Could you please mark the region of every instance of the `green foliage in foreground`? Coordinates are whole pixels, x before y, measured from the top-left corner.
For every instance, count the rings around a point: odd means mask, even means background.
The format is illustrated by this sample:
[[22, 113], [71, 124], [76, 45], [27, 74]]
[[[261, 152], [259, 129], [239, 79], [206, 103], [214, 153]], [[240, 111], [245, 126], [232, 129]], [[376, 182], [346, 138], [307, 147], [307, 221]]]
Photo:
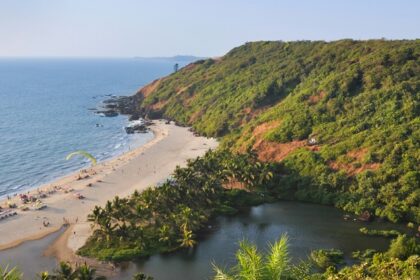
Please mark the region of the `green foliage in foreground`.
[[400, 235], [395, 239], [391, 241], [390, 247], [386, 254], [388, 256], [392, 258], [396, 258], [405, 259], [412, 255], [420, 255], [420, 245], [416, 237], [408, 237], [405, 235]]
[[0, 280], [18, 280], [22, 279], [23, 274], [15, 267], [13, 268], [8, 267], [10, 266], [1, 267], [0, 265]]
[[271, 245], [269, 251], [265, 257], [260, 253], [258, 251], [256, 246], [246, 241], [240, 242], [240, 247], [236, 254], [237, 265], [228, 272], [222, 271], [224, 270], [214, 265], [214, 269], [216, 273], [215, 280], [244, 279], [253, 279], [257, 280], [270, 279], [302, 279], [300, 276], [298, 267], [290, 265], [290, 261], [288, 249], [288, 240], [287, 236], [282, 236], [280, 240]]
[[[96, 232], [78, 253], [110, 260], [121, 260], [193, 246], [204, 226], [213, 216], [222, 213], [234, 213], [239, 207], [263, 201], [258, 195], [228, 188], [234, 186], [260, 192], [264, 190], [277, 198], [287, 198], [333, 205], [358, 214], [366, 211], [394, 222], [405, 221], [420, 223], [420, 116], [420, 40], [387, 41], [381, 40], [362, 41], [342, 40], [334, 42], [254, 42], [234, 49], [220, 59], [210, 59], [196, 62], [155, 83], [148, 94], [135, 96], [140, 102], [136, 113], [154, 118], [163, 117], [175, 120], [178, 124], [189, 125], [203, 135], [221, 137], [222, 146], [232, 151], [242, 151], [241, 155], [219, 151], [189, 162], [187, 168], [177, 168], [171, 181], [124, 199], [116, 198], [103, 208], [97, 207], [89, 218], [96, 224]], [[398, 236], [386, 254], [362, 254], [363, 263], [337, 272], [329, 268], [325, 275], [307, 277], [327, 277], [333, 279], [394, 279], [415, 277], [418, 268], [417, 241], [404, 236]], [[278, 164], [262, 164], [249, 148], [255, 148], [261, 155], [257, 142], [265, 141], [270, 148], [279, 143], [303, 143], [312, 138], [316, 139], [316, 150], [305, 147], [293, 150]], [[255, 128], [276, 123], [257, 137]], [[318, 254], [323, 264], [329, 261], [325, 254]]]
[[384, 279], [397, 280], [401, 279], [408, 280], [413, 280], [420, 279], [420, 258], [418, 255], [414, 255], [405, 260], [403, 260], [396, 258], [388, 258], [383, 255], [378, 254], [371, 259], [360, 264], [349, 267], [346, 267], [337, 272], [331, 270], [326, 272], [323, 279], [334, 280], [356, 280], [363, 279], [380, 280]]
[[[81, 265], [77, 265], [73, 268], [68, 262], [61, 262], [58, 267], [54, 272], [42, 272], [37, 275], [37, 279], [44, 280], [106, 280], [106, 277], [96, 275], [96, 270], [92, 268], [86, 264]], [[7, 265], [4, 269], [0, 265], [0, 280], [23, 280], [23, 274], [19, 272], [16, 267], [9, 270]], [[153, 277], [148, 276], [142, 273], [138, 273], [132, 276], [132, 280], [153, 280]]]
[[[277, 122], [277, 126], [265, 131], [261, 137], [274, 143], [307, 140], [314, 137], [319, 145], [319, 152], [301, 148], [292, 153], [283, 161], [282, 180], [278, 187], [278, 196], [319, 203], [333, 204], [342, 209], [359, 214], [366, 211], [394, 222], [409, 221], [420, 223], [420, 140], [420, 40], [400, 40], [396, 41], [376, 40], [363, 41], [341, 40], [334, 42], [311, 41], [288, 42], [254, 42], [235, 48], [220, 59], [210, 59], [196, 62], [161, 80], [153, 91], [145, 97], [139, 94], [136, 98], [140, 100], [139, 112], [152, 117], [163, 117], [175, 120], [180, 124], [192, 126], [196, 131], [204, 135], [221, 137], [223, 146], [238, 150], [253, 146], [256, 141], [253, 131], [260, 125]], [[352, 151], [361, 151], [358, 156], [352, 156]]]
[[310, 262], [303, 262], [298, 265], [291, 264], [288, 255], [288, 248], [287, 239], [284, 235], [280, 240], [272, 245], [265, 256], [257, 251], [256, 246], [248, 242], [241, 242], [240, 247], [236, 254], [237, 264], [227, 272], [216, 266], [214, 280], [279, 280], [283, 279], [292, 280], [337, 280], [341, 279], [352, 280], [359, 280], [363, 279], [380, 280], [386, 279], [393, 280], [401, 279], [410, 280], [415, 280], [420, 278], [420, 259], [419, 255], [413, 255], [405, 259], [390, 257], [388, 253], [377, 253], [370, 257], [364, 259], [361, 263], [338, 270], [335, 267], [337, 263], [341, 263], [343, 257], [342, 253], [336, 250], [319, 250], [312, 252], [311, 257], [317, 259], [316, 263], [327, 269], [324, 273], [315, 272], [314, 268]]
[[[205, 156], [189, 161], [186, 167], [176, 169], [171, 179], [159, 186], [148, 189], [141, 193], [136, 192], [128, 198], [121, 199], [117, 197], [112, 202], [108, 202], [104, 208], [96, 207], [89, 217], [95, 224], [96, 230], [85, 246], [80, 249], [79, 254], [106, 260], [125, 260], [178, 249], [191, 247], [195, 245], [201, 232], [212, 217], [221, 214], [234, 213], [240, 208], [265, 202], [276, 189], [276, 183], [282, 179], [276, 176], [279, 165], [260, 163], [252, 152], [243, 154], [234, 154], [225, 150], [208, 151]], [[405, 259], [420, 254], [419, 245], [415, 238], [399, 235], [391, 244], [389, 251], [381, 255], [381, 263], [375, 263], [371, 261], [379, 256], [373, 252], [361, 252], [356, 256], [367, 266], [366, 271], [376, 271], [377, 267], [388, 264], [394, 266], [397, 274], [405, 273]], [[325, 277], [317, 274], [309, 274], [311, 263], [315, 264], [335, 277], [337, 266], [342, 260], [342, 253], [335, 250], [319, 250], [312, 253], [312, 261], [285, 269], [282, 273], [290, 274], [307, 272], [310, 277]], [[251, 264], [244, 256], [248, 253], [254, 260], [258, 255], [256, 249], [245, 242], [240, 246], [245, 253], [240, 255], [241, 263], [244, 267]], [[217, 271], [220, 277], [230, 277], [238, 268], [230, 272]], [[284, 238], [272, 248], [287, 248]], [[249, 190], [229, 189], [233, 185], [242, 187]], [[287, 260], [286, 255], [276, 249], [276, 252]], [[262, 257], [259, 264], [264, 267]], [[360, 267], [355, 266], [354, 270], [359, 271]], [[251, 266], [249, 270], [256, 270]]]
[[[233, 154], [222, 150], [215, 152], [207, 152], [205, 156], [187, 162], [187, 166], [183, 168], [176, 168], [171, 179], [158, 186], [147, 189], [141, 193], [136, 192], [126, 199], [117, 197], [112, 201], [108, 201], [104, 208], [97, 206], [89, 216], [89, 220], [95, 224], [95, 232], [78, 252], [79, 254], [105, 260], [118, 261], [147, 256], [154, 253], [171, 251], [181, 248], [189, 248], [195, 245], [197, 237], [211, 218], [218, 214], [231, 214], [237, 212], [239, 208], [257, 204], [266, 201], [268, 197], [259, 195], [259, 189], [265, 190], [272, 180], [272, 169], [270, 165], [258, 162], [255, 154]], [[230, 189], [234, 185], [256, 192], [250, 193], [244, 190]]]
[[[309, 280], [358, 280], [362, 279], [381, 280], [386, 279], [395, 280], [399, 279], [410, 280], [420, 279], [420, 244], [415, 239], [401, 235], [392, 242], [388, 251], [384, 253], [376, 253], [372, 251], [357, 254], [363, 256], [360, 263], [337, 270], [336, 264], [342, 262], [342, 253], [337, 250], [318, 250], [311, 253], [312, 261], [303, 261], [297, 265], [292, 264], [288, 249], [288, 237], [284, 235], [271, 246], [265, 255], [259, 252], [256, 246], [249, 242], [245, 241], [240, 242], [240, 247], [236, 254], [237, 264], [233, 267], [227, 270], [214, 265], [215, 274], [214, 279], [219, 280], [296, 280], [304, 279]], [[62, 262], [54, 272], [41, 272], [37, 278], [43, 280], [93, 280], [106, 279], [105, 277], [96, 275], [96, 271], [87, 265], [79, 265], [74, 268], [67, 263]], [[0, 267], [0, 280], [21, 280], [23, 276], [17, 268]], [[133, 275], [133, 280], [154, 280], [152, 277], [140, 273]], [[314, 256], [318, 260], [314, 262], [327, 270], [323, 273], [317, 272], [313, 266]]]
[[39, 278], [42, 280], [105, 280], [107, 277], [100, 276], [96, 276], [96, 270], [92, 268], [85, 264], [81, 265], [77, 265], [74, 269], [70, 264], [65, 262], [61, 262], [59, 266], [53, 273], [45, 272], [40, 273]]

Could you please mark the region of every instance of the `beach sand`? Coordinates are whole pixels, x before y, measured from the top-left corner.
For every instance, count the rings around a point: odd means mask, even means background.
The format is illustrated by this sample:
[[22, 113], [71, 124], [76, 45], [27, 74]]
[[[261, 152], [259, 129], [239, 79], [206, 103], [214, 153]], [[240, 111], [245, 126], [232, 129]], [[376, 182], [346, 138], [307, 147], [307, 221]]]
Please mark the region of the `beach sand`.
[[[63, 188], [41, 200], [47, 205], [46, 209], [25, 211], [17, 210], [18, 215], [0, 221], [0, 250], [16, 246], [25, 241], [41, 238], [60, 228], [63, 224], [64, 219], [70, 222], [71, 226], [62, 237], [50, 251], [59, 256], [59, 247], [66, 243], [68, 248], [63, 248], [63, 253], [69, 248], [73, 252], [83, 245], [91, 231], [90, 223], [86, 220], [87, 216], [96, 205], [104, 206], [107, 200], [112, 200], [116, 195], [123, 197], [130, 195], [134, 190], [143, 190], [149, 186], [155, 185], [168, 178], [177, 165], [184, 165], [187, 159], [194, 158], [203, 154], [209, 149], [217, 148], [217, 140], [200, 137], [196, 137], [186, 127], [179, 127], [172, 124], [166, 124], [162, 121], [155, 121], [151, 128], [154, 133], [154, 138], [144, 145], [121, 156], [99, 164], [93, 167], [88, 178], [80, 180], [77, 179], [79, 172], [71, 174], [39, 188], [39, 190], [51, 189], [54, 185]], [[77, 199], [74, 193], [79, 193], [85, 197], [84, 199]], [[44, 227], [43, 221], [49, 221], [48, 227]], [[74, 189], [66, 194], [63, 189]], [[2, 201], [0, 205], [4, 206], [6, 202]], [[93, 184], [89, 188], [88, 184]]]

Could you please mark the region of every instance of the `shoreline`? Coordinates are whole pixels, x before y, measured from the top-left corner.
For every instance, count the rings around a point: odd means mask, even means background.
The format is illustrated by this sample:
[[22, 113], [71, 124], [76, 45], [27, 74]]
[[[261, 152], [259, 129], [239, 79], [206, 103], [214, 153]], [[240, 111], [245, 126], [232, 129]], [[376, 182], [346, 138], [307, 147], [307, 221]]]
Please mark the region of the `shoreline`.
[[64, 261], [69, 263], [73, 265], [80, 264], [86, 264], [95, 269], [100, 275], [111, 277], [117, 274], [118, 270], [116, 266], [109, 262], [99, 261], [95, 259], [85, 257], [77, 255], [71, 246], [69, 246], [69, 240], [75, 237], [73, 233], [77, 224], [73, 224], [65, 228], [61, 234], [44, 250], [43, 255], [49, 257], [54, 257], [58, 261]]
[[[67, 177], [73, 176], [77, 176], [82, 170], [88, 170], [92, 168], [91, 166], [87, 165], [86, 166], [76, 170], [65, 172], [57, 175], [57, 177], [34, 186], [14, 191], [13, 192], [0, 195], [0, 206], [3, 206], [5, 202], [7, 202], [9, 197], [14, 200], [21, 194], [31, 194], [29, 195], [35, 194], [40, 190], [44, 190], [48, 188], [48, 186], [54, 185], [55, 183]], [[156, 134], [154, 130], [152, 125], [149, 132], [152, 133], [152, 138], [144, 143], [143, 144], [135, 145], [134, 149], [130, 149], [127, 151], [122, 151], [101, 160], [98, 160], [98, 164], [96, 166], [102, 165], [113, 161], [125, 155], [135, 151], [140, 148], [152, 141], [156, 138]]]
[[[156, 123], [161, 121], [156, 121], [150, 128], [153, 135], [152, 139], [134, 149], [101, 161], [96, 166], [83, 168], [71, 172], [39, 186], [27, 189], [22, 192], [17, 192], [15, 196], [10, 196], [11, 200], [7, 198], [7, 195], [0, 197], [0, 207], [7, 207], [8, 202], [15, 203], [19, 206], [24, 204], [20, 203], [19, 194], [35, 195], [39, 195], [39, 193], [47, 193], [55, 187], [53, 186], [67, 185], [85, 182], [85, 184], [94, 183], [90, 181], [97, 181], [111, 172], [115, 171], [115, 168], [131, 160], [138, 155], [145, 149], [161, 140], [165, 136], [165, 132], [160, 129], [155, 129]], [[61, 229], [64, 225], [63, 223], [60, 225], [56, 225], [31, 235], [6, 243], [2, 243], [1, 234], [0, 237], [0, 251], [16, 247], [27, 241], [39, 240]], [[90, 173], [89, 178], [78, 180], [77, 177], [81, 172], [83, 170], [94, 171], [94, 173]], [[47, 198], [60, 194], [54, 189], [54, 193], [50, 194]], [[18, 208], [13, 209], [20, 214], [27, 214]], [[8, 218], [4, 221], [0, 221], [0, 225], [8, 222]], [[80, 188], [70, 191], [75, 193], [75, 190], [80, 190]], [[108, 170], [110, 166], [112, 166], [112, 170]], [[27, 205], [31, 205], [34, 203], [30, 203]]]
[[54, 232], [61, 231], [59, 230], [63, 228], [61, 227], [53, 227], [49, 230], [46, 230], [33, 235], [22, 238], [3, 245], [0, 245], [0, 251], [1, 251], [17, 247], [21, 245], [26, 242], [35, 241], [46, 237], [51, 234], [56, 233]]
[[[7, 201], [9, 196], [13, 200], [17, 198], [21, 194], [35, 194], [39, 190], [45, 190], [49, 186], [54, 185], [54, 183], [63, 179], [70, 176], [74, 176], [78, 175], [81, 170], [88, 170], [92, 168], [91, 166], [87, 165], [77, 170], [68, 170], [68, 172], [65, 171], [58, 175], [53, 179], [49, 179], [36, 185], [24, 188], [0, 195], [0, 206], [3, 206], [6, 201]], [[106, 163], [116, 160], [116, 159], [136, 150], [142, 147], [148, 143], [154, 140], [155, 136], [155, 132], [149, 126], [150, 130], [151, 131], [147, 132], [152, 134], [152, 138], [142, 144], [134, 145], [134, 149], [130, 149], [125, 151], [119, 151], [119, 152], [102, 159], [101, 160], [97, 159], [98, 163], [97, 166]], [[131, 147], [130, 144], [127, 146]]]
[[[86, 178], [77, 180], [81, 170], [62, 177], [51, 183], [42, 186], [30, 192], [32, 194], [54, 192], [41, 199], [47, 205], [46, 209], [25, 211], [14, 209], [18, 214], [0, 221], [0, 250], [15, 247], [26, 241], [40, 239], [60, 229], [64, 223], [76, 224], [75, 228], [79, 229], [83, 227], [90, 229], [90, 224], [86, 222], [87, 215], [95, 205], [104, 205], [106, 201], [112, 199], [117, 195], [123, 197], [129, 195], [136, 189], [142, 190], [149, 186], [154, 185], [167, 178], [176, 166], [184, 164], [187, 159], [201, 155], [210, 148], [214, 148], [218, 145], [216, 140], [202, 137], [196, 137], [186, 128], [178, 127], [172, 124], [167, 124], [163, 121], [154, 121], [150, 128], [154, 135], [152, 139], [143, 145], [114, 158], [102, 162], [95, 166], [88, 169]], [[74, 252], [83, 244], [87, 237], [81, 237], [79, 235], [74, 237], [71, 246]], [[74, 194], [81, 194], [85, 199], [76, 199]], [[0, 200], [0, 205], [4, 205], [8, 200]], [[19, 197], [12, 197], [13, 202], [19, 201]], [[47, 228], [42, 226], [45, 220], [48, 224]]]

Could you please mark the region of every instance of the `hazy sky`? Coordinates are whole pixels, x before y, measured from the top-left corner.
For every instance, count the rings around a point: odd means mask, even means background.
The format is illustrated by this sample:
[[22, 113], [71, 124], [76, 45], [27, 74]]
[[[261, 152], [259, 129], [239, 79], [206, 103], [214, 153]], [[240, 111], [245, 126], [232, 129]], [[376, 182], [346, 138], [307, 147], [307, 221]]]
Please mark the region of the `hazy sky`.
[[344, 38], [364, 39], [385, 37], [389, 39], [420, 38], [420, 1], [416, 0], [235, 0], [48, 0], [0, 0], [0, 56], [94, 56], [109, 57], [154, 56], [169, 56], [177, 54], [189, 54], [201, 56], [213, 56], [222, 55], [230, 49], [247, 41], [264, 40], [334, 40]]

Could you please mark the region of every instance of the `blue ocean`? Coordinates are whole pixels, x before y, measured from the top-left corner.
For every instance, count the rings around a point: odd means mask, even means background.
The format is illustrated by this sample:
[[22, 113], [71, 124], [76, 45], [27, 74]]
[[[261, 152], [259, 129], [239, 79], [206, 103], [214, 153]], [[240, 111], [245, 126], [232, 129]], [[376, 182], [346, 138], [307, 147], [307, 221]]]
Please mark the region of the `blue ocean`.
[[[0, 59], [0, 197], [9, 194], [13, 194], [51, 181], [61, 176], [84, 167], [89, 163], [82, 158], [74, 158], [69, 161], [64, 160], [67, 154], [76, 150], [84, 150], [89, 152], [99, 160], [104, 160], [120, 154], [132, 148], [143, 144], [152, 138], [152, 133], [129, 135], [125, 133], [124, 128], [128, 123], [128, 116], [102, 117], [88, 109], [95, 108], [112, 95], [118, 96], [134, 94], [140, 87], [159, 77], [171, 73], [176, 62], [172, 59], [57, 59]], [[180, 66], [188, 62], [182, 61]]]

